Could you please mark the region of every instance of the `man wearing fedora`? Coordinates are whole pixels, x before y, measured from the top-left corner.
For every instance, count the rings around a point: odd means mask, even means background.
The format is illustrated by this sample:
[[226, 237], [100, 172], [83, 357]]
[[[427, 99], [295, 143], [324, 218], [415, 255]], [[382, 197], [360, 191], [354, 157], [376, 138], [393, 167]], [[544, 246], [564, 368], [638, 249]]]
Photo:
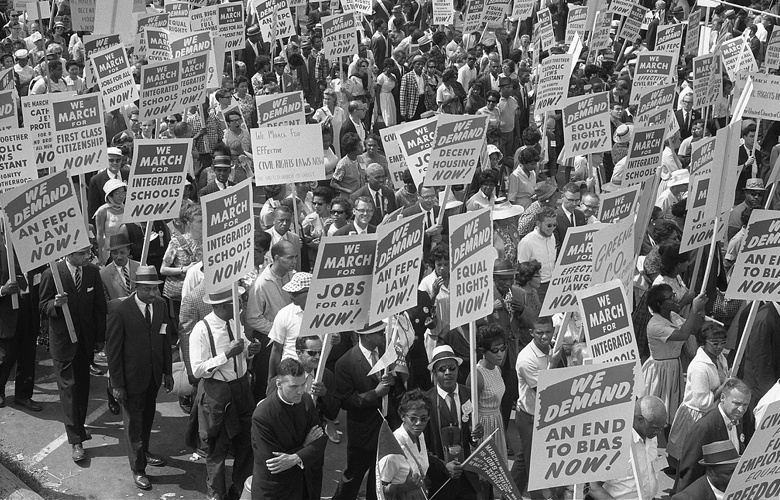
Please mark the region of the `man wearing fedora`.
[[[209, 499], [239, 499], [246, 480], [252, 473], [253, 461], [251, 445], [251, 420], [255, 405], [247, 375], [248, 360], [261, 350], [261, 344], [250, 340], [244, 332], [238, 337], [233, 312], [232, 289], [210, 294], [203, 301], [213, 307], [213, 311], [193, 328], [189, 343], [190, 360], [194, 377], [201, 379], [196, 398], [198, 434], [206, 452], [207, 483]], [[227, 486], [225, 464], [231, 445], [234, 461], [231, 487]]]
[[128, 456], [135, 486], [144, 490], [151, 489], [151, 483], [145, 472], [147, 466], [163, 466], [165, 461], [149, 452], [150, 437], [156, 411], [156, 400], [160, 385], [164, 385], [167, 393], [173, 389], [171, 348], [169, 339], [174, 327], [169, 320], [167, 302], [159, 296], [159, 286], [162, 282], [153, 266], [146, 265], [138, 267], [134, 278], [135, 290], [127, 299], [120, 302], [108, 317], [106, 333], [106, 351], [113, 394], [124, 408], [123, 421]]
[[703, 457], [698, 464], [706, 468], [706, 473], [684, 490], [674, 495], [671, 500], [715, 500], [724, 498], [725, 491], [740, 459], [740, 455], [729, 440], [723, 440], [701, 446]]
[[260, 55], [268, 55], [268, 51], [265, 44], [262, 39], [261, 30], [257, 24], [253, 24], [246, 29], [246, 39], [245, 48], [238, 52], [237, 59], [243, 61], [246, 65], [246, 77], [251, 80], [256, 72], [255, 61]]
[[396, 383], [395, 376], [389, 373], [368, 375], [373, 366], [380, 360], [385, 343], [385, 323], [380, 321], [358, 330], [359, 342], [336, 362], [335, 369], [336, 385], [334, 394], [347, 414], [347, 464], [332, 500], [356, 500], [364, 476], [368, 473], [366, 493], [367, 500], [376, 500], [375, 475], [375, 467], [379, 430], [383, 420], [380, 413], [384, 396], [388, 396], [389, 408], [387, 417], [393, 424], [394, 416], [393, 394]]
[[432, 373], [435, 384], [426, 394], [433, 403], [430, 421], [424, 432], [426, 444], [429, 451], [429, 465], [428, 476], [431, 481], [430, 491], [437, 492], [441, 487], [440, 498], [455, 499], [476, 499], [480, 487], [477, 475], [463, 470], [462, 463], [483, 436], [482, 424], [478, 422], [472, 431], [473, 405], [469, 388], [457, 382], [459, 367], [463, 360], [455, 355], [451, 347], [441, 344], [434, 349], [428, 368]]
[[[68, 441], [72, 446], [72, 459], [76, 462], [83, 460], [86, 456], [82, 443], [92, 437], [85, 427], [89, 397], [90, 375], [89, 368], [95, 347], [102, 348], [105, 339], [107, 311], [103, 287], [98, 268], [89, 262], [92, 256], [92, 247], [86, 247], [68, 255], [55, 266], [63, 286], [62, 292], [57, 291], [51, 268], [45, 270], [41, 278], [39, 304], [39, 313], [48, 317], [49, 329], [49, 341]], [[72, 343], [62, 308], [63, 304], [68, 304], [77, 341]]]
[[703, 458], [702, 451], [704, 445], [718, 441], [729, 440], [741, 455], [747, 445], [743, 431], [742, 420], [751, 402], [751, 389], [745, 382], [736, 378], [730, 378], [724, 383], [719, 402], [716, 408], [711, 410], [694, 424], [687, 436], [678, 469], [673, 492], [681, 492], [705, 474], [705, 468], [698, 462]]
[[755, 209], [759, 209], [763, 208], [763, 202], [766, 190], [764, 180], [760, 178], [752, 178], [747, 180], [743, 190], [744, 200], [732, 208], [729, 215], [727, 233], [727, 241], [730, 241], [740, 230], [744, 226], [741, 222], [741, 215], [747, 208]]
[[108, 168], [103, 170], [91, 177], [88, 187], [88, 212], [89, 220], [92, 221], [98, 208], [105, 203], [104, 196], [103, 187], [108, 180], [113, 179], [119, 180], [127, 182], [129, 174], [129, 170], [124, 167], [124, 156], [118, 147], [107, 147]]
[[228, 180], [233, 169], [230, 155], [220, 151], [215, 151], [215, 154], [212, 166], [215, 176], [215, 178], [206, 184], [199, 192], [199, 198], [209, 194], [215, 193], [228, 187], [235, 185], [235, 182]]

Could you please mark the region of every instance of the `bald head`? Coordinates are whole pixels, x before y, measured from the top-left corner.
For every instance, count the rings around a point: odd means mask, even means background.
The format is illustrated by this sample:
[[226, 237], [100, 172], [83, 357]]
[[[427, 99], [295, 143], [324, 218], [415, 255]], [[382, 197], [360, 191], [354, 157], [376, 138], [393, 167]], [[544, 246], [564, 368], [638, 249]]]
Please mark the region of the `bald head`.
[[373, 191], [379, 191], [386, 181], [386, 175], [384, 169], [380, 164], [376, 163], [370, 163], [366, 169], [366, 179], [369, 186]]
[[653, 439], [658, 433], [663, 431], [667, 418], [667, 411], [665, 405], [662, 400], [655, 396], [647, 395], [636, 400], [634, 415], [634, 430], [644, 439]]

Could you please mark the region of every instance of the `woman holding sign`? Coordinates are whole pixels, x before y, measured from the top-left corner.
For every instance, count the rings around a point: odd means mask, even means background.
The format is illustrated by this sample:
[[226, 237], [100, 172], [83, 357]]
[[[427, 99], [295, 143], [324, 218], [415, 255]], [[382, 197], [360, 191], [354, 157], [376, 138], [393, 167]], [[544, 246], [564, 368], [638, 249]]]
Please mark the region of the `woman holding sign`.
[[118, 179], [110, 179], [105, 184], [103, 188], [105, 195], [105, 204], [98, 208], [95, 214], [95, 223], [97, 235], [99, 259], [101, 264], [105, 264], [109, 256], [108, 244], [110, 237], [118, 233], [122, 224], [127, 187], [125, 183]]
[[171, 300], [173, 306], [171, 312], [174, 317], [178, 318], [181, 301], [184, 278], [189, 268], [202, 261], [202, 229], [203, 219], [200, 205], [190, 205], [187, 210], [182, 212], [180, 216], [181, 220], [187, 224], [187, 229], [184, 234], [171, 238], [170, 242], [164, 256], [160, 271], [165, 278], [163, 295]]

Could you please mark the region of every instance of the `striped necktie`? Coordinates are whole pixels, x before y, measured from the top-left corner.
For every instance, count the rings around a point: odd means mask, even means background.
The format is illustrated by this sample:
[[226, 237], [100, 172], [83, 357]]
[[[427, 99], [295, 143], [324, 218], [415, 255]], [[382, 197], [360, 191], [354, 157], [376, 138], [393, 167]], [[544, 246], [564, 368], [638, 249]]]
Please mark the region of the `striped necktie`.
[[128, 266], [126, 265], [122, 267], [122, 272], [124, 280], [125, 286], [125, 290], [128, 295], [130, 295], [131, 291], [131, 284]]
[[77, 291], [80, 291], [81, 287], [81, 269], [80, 267], [76, 267], [75, 274], [75, 286]]

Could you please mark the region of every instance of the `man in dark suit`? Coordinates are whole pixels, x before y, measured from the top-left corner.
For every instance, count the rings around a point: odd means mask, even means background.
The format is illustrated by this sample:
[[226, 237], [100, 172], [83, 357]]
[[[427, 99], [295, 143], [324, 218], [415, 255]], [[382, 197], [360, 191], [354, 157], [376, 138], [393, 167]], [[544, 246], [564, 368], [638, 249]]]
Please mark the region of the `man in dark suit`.
[[88, 188], [88, 215], [91, 222], [94, 218], [95, 213], [105, 202], [105, 196], [102, 188], [109, 179], [120, 179], [126, 183], [128, 179], [129, 171], [123, 167], [124, 163], [124, 157], [120, 149], [116, 147], [108, 147], [107, 151], [109, 168], [105, 170], [103, 170], [90, 178]]
[[427, 263], [427, 257], [434, 243], [439, 244], [448, 233], [448, 219], [445, 217], [442, 224], [437, 223], [441, 207], [435, 205], [438, 199], [436, 187], [425, 187], [421, 184], [418, 188], [418, 193], [420, 197], [420, 202], [403, 210], [402, 217], [410, 217], [424, 212], [423, 223], [424, 231], [425, 231], [423, 243], [423, 261]]
[[370, 223], [375, 211], [374, 204], [368, 196], [361, 196], [354, 200], [354, 205], [353, 212], [354, 220], [334, 233], [335, 236], [363, 234], [372, 234], [376, 232], [376, 226]]
[[387, 39], [387, 24], [386, 20], [375, 16], [373, 23], [374, 23], [374, 33], [371, 39], [370, 49], [374, 56], [374, 60], [376, 68], [384, 68], [384, 60], [390, 56], [389, 49], [390, 45]]
[[273, 71], [270, 73], [277, 84], [280, 92], [285, 93], [299, 90], [292, 80], [292, 76], [284, 71], [287, 65], [287, 61], [284, 56], [278, 56], [273, 59]]
[[267, 51], [262, 39], [261, 31], [258, 25], [254, 24], [246, 29], [246, 35], [247, 38], [244, 49], [239, 51], [237, 59], [243, 61], [246, 66], [246, 77], [251, 80], [252, 76], [256, 73], [255, 61], [259, 55], [267, 55]]
[[574, 183], [567, 183], [563, 188], [562, 206], [555, 210], [557, 226], [554, 232], [556, 250], [556, 254], [559, 253], [567, 231], [569, 227], [582, 226], [586, 225], [587, 220], [583, 212], [579, 208], [581, 201], [581, 194], [579, 186]]
[[145, 472], [146, 466], [164, 466], [164, 460], [150, 453], [149, 446], [151, 431], [156, 411], [156, 400], [160, 385], [164, 384], [166, 391], [170, 393], [173, 387], [170, 335], [174, 328], [170, 321], [167, 302], [159, 296], [160, 281], [154, 266], [139, 266], [135, 279], [135, 292], [119, 304], [109, 317], [106, 332], [106, 351], [113, 394], [124, 408], [123, 421], [128, 457], [135, 485], [142, 490], [151, 490], [150, 481]]
[[16, 360], [15, 356], [17, 343], [17, 329], [19, 310], [12, 307], [12, 295], [19, 293], [20, 287], [16, 277], [10, 277], [7, 262], [7, 253], [5, 245], [0, 245], [0, 301], [0, 407], [6, 407], [5, 394], [5, 386], [9, 378]]
[[327, 440], [321, 426], [317, 409], [310, 395], [306, 393], [307, 375], [299, 360], [288, 358], [281, 361], [277, 368], [276, 390], [257, 405], [252, 418], [252, 445], [254, 453], [254, 466], [252, 480], [252, 497], [285, 500], [302, 500], [310, 497], [309, 487], [312, 467], [323, 459]]
[[386, 176], [384, 168], [379, 163], [371, 163], [366, 169], [366, 174], [367, 184], [357, 190], [351, 195], [351, 199], [354, 205], [356, 199], [362, 196], [365, 196], [374, 201], [374, 212], [369, 224], [376, 226], [383, 222], [384, 217], [396, 211], [398, 207], [395, 197], [395, 193], [389, 188], [385, 187]]
[[347, 413], [347, 464], [337, 488], [333, 496], [333, 500], [356, 500], [364, 476], [368, 473], [366, 496], [367, 500], [376, 500], [375, 469], [378, 435], [383, 420], [380, 412], [383, 398], [391, 394], [396, 382], [392, 374], [379, 375], [379, 373], [368, 376], [369, 372], [382, 356], [380, 349], [385, 346], [385, 324], [380, 321], [355, 332], [359, 335], [359, 343], [338, 360], [335, 367], [336, 385], [335, 395]]
[[318, 109], [322, 104], [321, 94], [317, 80], [316, 73], [316, 55], [312, 51], [312, 44], [309, 38], [307, 37], [301, 39], [301, 54], [305, 62], [296, 68], [297, 73], [297, 77], [304, 95], [305, 101], [314, 109]]
[[348, 108], [348, 119], [344, 121], [339, 134], [339, 144], [348, 132], [357, 134], [361, 141], [365, 141], [367, 134], [363, 121], [365, 118], [368, 108], [367, 104], [357, 100], [349, 101]]
[[[57, 290], [51, 268], [44, 271], [41, 279], [39, 305], [39, 312], [49, 319], [49, 345], [54, 367], [68, 440], [72, 447], [72, 459], [77, 462], [87, 458], [82, 443], [92, 437], [85, 427], [89, 397], [90, 375], [89, 368], [96, 345], [101, 350], [105, 338], [106, 324], [106, 303], [98, 268], [89, 262], [92, 256], [91, 246], [70, 254], [62, 261], [57, 262], [55, 267], [63, 286], [62, 292]], [[62, 308], [67, 303], [75, 330], [76, 342], [72, 342]]]
[[751, 389], [741, 380], [733, 377], [725, 382], [718, 406], [710, 411], [695, 423], [687, 437], [682, 454], [673, 491], [678, 492], [683, 491], [694, 482], [705, 474], [705, 468], [698, 463], [702, 458], [702, 446], [718, 441], [729, 440], [741, 455], [746, 445], [741, 421], [750, 403], [751, 397]]
[[476, 81], [482, 82], [482, 97], [487, 100], [487, 93], [491, 90], [498, 90], [498, 80], [500, 76], [501, 68], [500, 62], [496, 59], [489, 61], [488, 71]]
[[214, 193], [220, 190], [223, 190], [236, 184], [228, 179], [232, 171], [231, 157], [221, 153], [215, 154], [212, 166], [215, 175], [215, 179], [211, 181], [199, 191], [199, 197]]
[[680, 130], [680, 135], [681, 139], [686, 139], [692, 135], [691, 129], [694, 121], [701, 118], [701, 113], [698, 111], [693, 109], [694, 97], [693, 92], [684, 94], [681, 100], [682, 105], [682, 109], [675, 111], [675, 117], [678, 123]]
[[442, 488], [441, 497], [454, 500], [469, 500], [477, 498], [477, 493], [480, 489], [478, 477], [472, 473], [463, 471], [462, 463], [470, 454], [472, 448], [483, 435], [482, 423], [477, 423], [473, 431], [471, 430], [473, 406], [469, 388], [457, 383], [458, 367], [462, 362], [448, 345], [442, 345], [434, 349], [428, 369], [433, 373], [436, 385], [426, 393], [433, 405], [430, 421], [424, 432], [425, 440], [430, 460], [428, 476], [431, 481], [431, 491], [437, 491]]
[[[683, 491], [674, 495], [671, 500], [715, 500], [719, 498], [723, 498], [731, 478], [739, 461], [740, 455], [729, 440], [707, 444], [702, 447], [703, 459], [699, 461], [700, 466], [706, 467], [706, 474], [695, 481]], [[716, 497], [715, 490], [720, 495]]]

